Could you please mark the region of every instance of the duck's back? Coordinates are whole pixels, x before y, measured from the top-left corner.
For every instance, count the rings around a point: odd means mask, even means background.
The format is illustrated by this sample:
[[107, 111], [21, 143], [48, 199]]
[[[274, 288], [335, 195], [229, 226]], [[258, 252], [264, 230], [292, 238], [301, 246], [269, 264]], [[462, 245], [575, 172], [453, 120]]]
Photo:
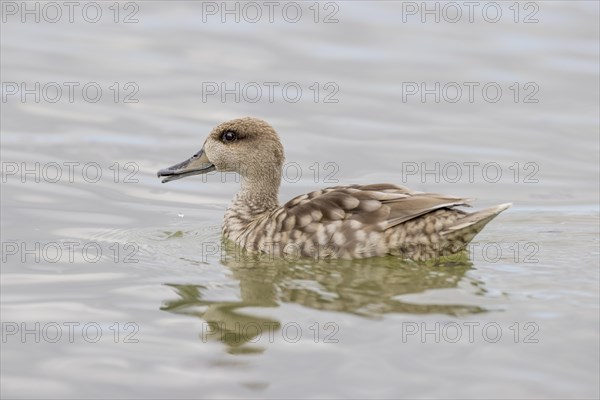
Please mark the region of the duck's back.
[[354, 185], [333, 187], [298, 196], [254, 222], [233, 239], [243, 247], [264, 252], [295, 257], [328, 258], [362, 258], [392, 254], [416, 260], [424, 260], [455, 253], [463, 249], [484, 226], [499, 213], [511, 205], [504, 205], [470, 214], [455, 208], [469, 205], [470, 199], [437, 194], [417, 192], [391, 184], [375, 184], [371, 185]]

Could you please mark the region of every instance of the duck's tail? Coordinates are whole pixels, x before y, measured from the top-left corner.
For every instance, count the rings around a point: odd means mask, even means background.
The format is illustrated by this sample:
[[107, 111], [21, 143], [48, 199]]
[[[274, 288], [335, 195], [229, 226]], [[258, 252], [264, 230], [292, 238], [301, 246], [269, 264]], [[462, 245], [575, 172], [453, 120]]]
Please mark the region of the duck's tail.
[[[512, 203], [508, 203], [471, 213], [466, 213], [463, 211], [455, 209], [447, 209], [437, 210], [425, 217], [433, 219], [439, 218], [443, 219], [451, 217], [454, 221], [431, 236], [419, 234], [391, 246], [393, 250], [391, 254], [396, 255], [400, 255], [406, 258], [418, 261], [438, 260], [442, 257], [450, 256], [456, 254], [462, 254], [462, 252], [477, 234], [483, 229], [486, 224], [503, 211], [510, 207]], [[413, 221], [408, 221], [407, 224], [418, 223]], [[408, 226], [408, 231], [416, 228]]]
[[445, 228], [440, 234], [448, 241], [462, 243], [466, 245], [485, 227], [485, 225], [502, 212], [512, 206], [512, 203], [506, 203], [497, 206], [471, 213], [467, 214], [462, 218], [458, 219], [451, 225]]

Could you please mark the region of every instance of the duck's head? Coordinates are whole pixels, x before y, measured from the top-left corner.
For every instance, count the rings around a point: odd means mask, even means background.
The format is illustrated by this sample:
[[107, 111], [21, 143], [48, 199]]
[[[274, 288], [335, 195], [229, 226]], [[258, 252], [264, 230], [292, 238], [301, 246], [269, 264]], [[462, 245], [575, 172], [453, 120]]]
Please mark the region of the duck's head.
[[202, 174], [214, 171], [225, 172], [236, 172], [247, 178], [253, 178], [267, 176], [273, 172], [279, 174], [284, 160], [284, 154], [283, 147], [275, 130], [266, 122], [257, 118], [247, 117], [225, 122], [214, 128], [205, 141], [201, 149], [189, 159], [165, 169], [158, 171], [158, 177], [164, 177], [163, 183], [193, 175]]

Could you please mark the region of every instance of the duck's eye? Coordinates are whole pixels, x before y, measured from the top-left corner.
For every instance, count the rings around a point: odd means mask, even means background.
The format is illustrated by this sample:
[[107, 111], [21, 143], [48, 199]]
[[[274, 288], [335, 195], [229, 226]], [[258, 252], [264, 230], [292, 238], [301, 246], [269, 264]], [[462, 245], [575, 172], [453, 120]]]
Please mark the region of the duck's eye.
[[237, 139], [237, 135], [235, 132], [231, 131], [226, 131], [222, 136], [221, 138], [224, 143], [235, 141]]

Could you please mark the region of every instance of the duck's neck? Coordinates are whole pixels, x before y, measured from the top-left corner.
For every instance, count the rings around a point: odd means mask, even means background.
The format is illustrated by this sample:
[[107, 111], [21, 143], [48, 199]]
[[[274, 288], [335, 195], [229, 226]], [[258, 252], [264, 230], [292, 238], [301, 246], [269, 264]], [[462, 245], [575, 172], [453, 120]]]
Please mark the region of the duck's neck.
[[262, 177], [258, 178], [246, 177], [241, 177], [241, 188], [235, 198], [236, 205], [241, 209], [245, 209], [249, 214], [257, 216], [266, 212], [271, 211], [279, 206], [279, 188], [281, 180], [281, 173], [277, 173], [276, 176], [270, 176], [267, 178]]
[[231, 239], [235, 240], [250, 224], [263, 216], [279, 207], [278, 194], [279, 196], [279, 187], [281, 180], [281, 172], [279, 171], [272, 176], [251, 177], [241, 176], [241, 188], [226, 211], [223, 229], [224, 234]]

